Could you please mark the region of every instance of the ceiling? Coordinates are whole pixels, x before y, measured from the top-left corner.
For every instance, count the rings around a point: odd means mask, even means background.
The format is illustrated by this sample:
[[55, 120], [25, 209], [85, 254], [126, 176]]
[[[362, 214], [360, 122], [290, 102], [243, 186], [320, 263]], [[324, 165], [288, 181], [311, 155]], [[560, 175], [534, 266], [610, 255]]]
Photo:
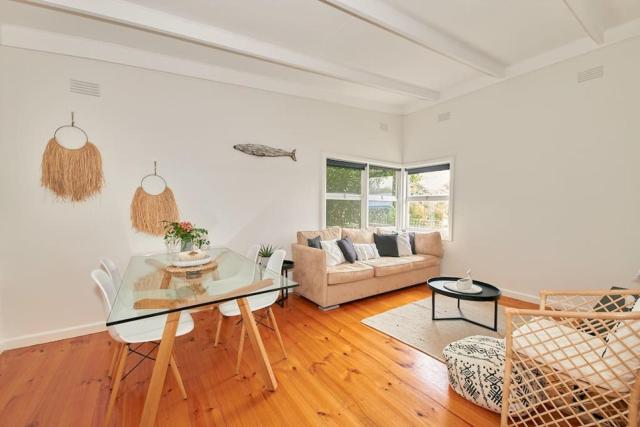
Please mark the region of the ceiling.
[[[640, 34], [640, 0], [365, 0], [82, 0], [46, 0], [28, 1], [0, 0], [0, 21], [3, 45], [52, 51], [188, 75], [387, 112], [402, 113], [430, 106], [470, 90], [489, 85], [581, 53]], [[84, 50], [73, 43], [79, 39], [84, 40]]]

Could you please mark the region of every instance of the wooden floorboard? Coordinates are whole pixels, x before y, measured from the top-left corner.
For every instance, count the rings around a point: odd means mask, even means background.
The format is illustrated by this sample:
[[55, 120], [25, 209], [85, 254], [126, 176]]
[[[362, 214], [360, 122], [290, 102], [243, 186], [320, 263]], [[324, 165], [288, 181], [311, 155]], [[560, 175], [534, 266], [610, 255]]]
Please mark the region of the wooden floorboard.
[[[334, 311], [323, 312], [304, 298], [291, 296], [285, 308], [273, 307], [289, 357], [284, 359], [274, 333], [261, 326], [261, 332], [279, 384], [277, 392], [266, 391], [261, 376], [257, 374], [257, 359], [251, 347], [247, 345], [239, 376], [233, 375], [240, 328], [226, 320], [221, 345], [214, 347], [215, 317], [210, 310], [195, 313], [196, 327], [193, 333], [176, 339], [175, 353], [188, 395], [187, 401], [182, 399], [175, 380], [170, 372], [163, 390], [157, 421], [158, 426], [254, 426], [258, 425], [343, 426], [353, 425], [374, 426], [403, 425], [452, 426], [497, 426], [499, 421], [498, 415], [471, 404], [449, 389], [445, 364], [359, 322], [364, 318], [431, 295], [425, 286], [417, 286], [343, 305]], [[0, 424], [14, 426], [102, 426], [111, 383], [107, 377], [113, 344], [107, 332], [4, 352], [0, 357]], [[140, 418], [152, 367], [151, 362], [145, 361], [123, 382], [114, 412], [114, 425], [135, 426]], [[503, 297], [502, 303], [509, 306], [528, 307], [532, 305]], [[129, 356], [128, 368], [134, 363], [135, 356]]]

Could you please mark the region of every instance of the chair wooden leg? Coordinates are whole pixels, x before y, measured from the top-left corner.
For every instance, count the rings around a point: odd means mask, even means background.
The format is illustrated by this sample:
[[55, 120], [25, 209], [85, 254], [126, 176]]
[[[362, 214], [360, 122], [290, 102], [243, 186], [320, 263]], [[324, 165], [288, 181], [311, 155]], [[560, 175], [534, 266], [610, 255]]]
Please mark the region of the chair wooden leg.
[[177, 383], [183, 399], [187, 399], [187, 396], [185, 388], [178, 368], [175, 359], [174, 354], [172, 354], [170, 358], [170, 362], [169, 363]]
[[222, 327], [223, 322], [224, 318], [223, 314], [218, 310], [218, 318], [216, 331], [214, 343], [214, 347], [215, 347], [219, 344]]
[[114, 376], [114, 380], [109, 401], [106, 414], [105, 421], [105, 426], [109, 426], [115, 403], [125, 367], [128, 354], [128, 345], [123, 344], [120, 348], [118, 360]]
[[245, 336], [246, 332], [244, 323], [243, 321], [241, 328], [239, 345], [235, 373], [236, 375], [239, 374], [242, 357], [244, 345]]
[[280, 332], [274, 315], [271, 307], [267, 307], [267, 312], [269, 316], [270, 321], [275, 332], [281, 348], [284, 355], [285, 360], [286, 359], [288, 358]]
[[114, 372], [117, 366], [117, 362], [118, 362], [121, 351], [121, 349], [124, 344], [120, 342], [115, 342], [113, 351], [112, 360], [111, 360], [108, 372], [108, 378], [111, 379], [113, 378]]

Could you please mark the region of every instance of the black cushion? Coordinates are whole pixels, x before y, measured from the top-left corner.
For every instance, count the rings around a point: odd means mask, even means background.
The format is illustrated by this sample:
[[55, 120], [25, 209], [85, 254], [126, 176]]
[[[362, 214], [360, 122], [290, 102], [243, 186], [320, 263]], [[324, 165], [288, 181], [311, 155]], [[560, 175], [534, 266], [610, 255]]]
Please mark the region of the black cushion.
[[339, 240], [337, 240], [337, 244], [343, 254], [346, 261], [350, 263], [354, 263], [357, 259], [357, 255], [353, 243], [349, 237]]
[[[631, 311], [630, 307], [626, 306], [626, 298], [622, 295], [617, 294], [613, 295], [604, 295], [593, 308], [594, 312], [620, 312]], [[606, 320], [602, 321], [594, 320], [592, 321], [586, 320], [577, 328], [591, 335], [604, 337], [618, 322], [614, 320]], [[612, 286], [610, 290], [626, 290], [627, 288]]]
[[414, 232], [408, 232], [412, 254], [417, 254], [416, 250], [415, 241], [416, 233]]
[[397, 241], [397, 234], [393, 234], [383, 235], [374, 233], [374, 239], [378, 252], [380, 256], [399, 257]]
[[320, 236], [318, 236], [312, 239], [307, 239], [308, 245], [310, 247], [318, 249], [322, 249], [321, 245], [320, 241], [321, 242]]

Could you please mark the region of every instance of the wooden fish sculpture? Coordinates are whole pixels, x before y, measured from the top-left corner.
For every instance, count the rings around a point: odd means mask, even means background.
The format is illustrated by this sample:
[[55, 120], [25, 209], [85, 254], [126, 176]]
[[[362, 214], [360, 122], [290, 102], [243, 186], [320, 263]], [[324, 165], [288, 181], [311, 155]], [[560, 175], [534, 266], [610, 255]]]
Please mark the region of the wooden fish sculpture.
[[238, 144], [233, 146], [233, 148], [246, 154], [261, 157], [290, 157], [293, 161], [297, 161], [296, 156], [296, 149], [290, 152], [280, 149], [258, 144]]

